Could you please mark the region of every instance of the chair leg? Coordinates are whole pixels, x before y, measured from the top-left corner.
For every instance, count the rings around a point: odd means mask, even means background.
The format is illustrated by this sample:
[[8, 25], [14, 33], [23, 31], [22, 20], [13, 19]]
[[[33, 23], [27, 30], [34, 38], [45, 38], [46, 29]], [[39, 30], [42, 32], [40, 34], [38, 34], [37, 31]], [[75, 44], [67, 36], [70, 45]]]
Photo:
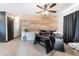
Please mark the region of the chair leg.
[[40, 38], [36, 36], [34, 42], [35, 45], [37, 43], [41, 41], [39, 40]]
[[38, 43], [34, 41], [34, 44]]
[[45, 40], [45, 43], [46, 51], [47, 55], [50, 51], [54, 50], [53, 49], [50, 44], [49, 40]]

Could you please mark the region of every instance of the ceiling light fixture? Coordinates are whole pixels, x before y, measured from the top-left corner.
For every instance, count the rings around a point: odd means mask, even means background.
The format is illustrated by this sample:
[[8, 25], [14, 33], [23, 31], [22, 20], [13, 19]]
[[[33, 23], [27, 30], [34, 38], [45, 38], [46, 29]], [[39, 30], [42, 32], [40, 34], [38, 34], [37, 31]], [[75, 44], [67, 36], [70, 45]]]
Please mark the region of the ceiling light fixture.
[[39, 5], [37, 5], [35, 6], [41, 9], [41, 10], [35, 13], [41, 13], [45, 16], [47, 16], [49, 12], [52, 13], [56, 13], [56, 11], [51, 9], [56, 6], [56, 3], [51, 3], [49, 4], [44, 4], [44, 6], [43, 7]]
[[43, 15], [46, 16], [48, 15], [48, 11], [46, 11], [42, 12]]

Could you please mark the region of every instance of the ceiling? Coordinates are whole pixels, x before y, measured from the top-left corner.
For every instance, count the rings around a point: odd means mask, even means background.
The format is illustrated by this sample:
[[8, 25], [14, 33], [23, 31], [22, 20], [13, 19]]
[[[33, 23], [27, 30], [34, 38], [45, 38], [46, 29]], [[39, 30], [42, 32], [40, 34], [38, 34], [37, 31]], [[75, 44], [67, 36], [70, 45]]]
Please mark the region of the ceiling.
[[[22, 16], [35, 15], [40, 15], [42, 14], [38, 14], [34, 13], [41, 10], [35, 6], [38, 4], [30, 3], [0, 3], [0, 11], [5, 11], [9, 13], [11, 13], [18, 16]], [[57, 3], [57, 5], [51, 9], [58, 11], [56, 12], [58, 13], [51, 13], [48, 15], [58, 15], [64, 11], [71, 6], [75, 4], [73, 3]], [[45, 4], [39, 4], [37, 5], [43, 6]]]

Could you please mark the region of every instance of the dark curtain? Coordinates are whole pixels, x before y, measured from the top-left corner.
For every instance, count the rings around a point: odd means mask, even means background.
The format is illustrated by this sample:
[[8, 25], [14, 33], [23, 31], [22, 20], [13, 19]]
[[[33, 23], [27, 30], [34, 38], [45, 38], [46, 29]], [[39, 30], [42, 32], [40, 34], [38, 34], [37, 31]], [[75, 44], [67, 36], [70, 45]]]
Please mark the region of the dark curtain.
[[79, 42], [79, 11], [77, 11], [76, 14], [76, 27], [75, 30], [76, 28], [75, 33], [74, 42]]
[[72, 42], [73, 42], [73, 40], [75, 33], [75, 29], [76, 19], [75, 15], [76, 17], [76, 13], [71, 13], [73, 14], [70, 14], [66, 16], [64, 16], [64, 20], [63, 24], [64, 22], [63, 30], [64, 28], [63, 33], [63, 38], [65, 43]]

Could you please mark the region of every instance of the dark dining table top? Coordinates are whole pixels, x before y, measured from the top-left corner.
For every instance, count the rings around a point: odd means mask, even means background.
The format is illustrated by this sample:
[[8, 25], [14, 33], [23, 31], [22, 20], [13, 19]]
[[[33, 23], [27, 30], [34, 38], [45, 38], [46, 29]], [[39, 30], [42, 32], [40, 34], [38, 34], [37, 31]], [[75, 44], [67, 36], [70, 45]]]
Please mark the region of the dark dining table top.
[[56, 30], [38, 30], [44, 32], [50, 31], [51, 32], [56, 32]]

